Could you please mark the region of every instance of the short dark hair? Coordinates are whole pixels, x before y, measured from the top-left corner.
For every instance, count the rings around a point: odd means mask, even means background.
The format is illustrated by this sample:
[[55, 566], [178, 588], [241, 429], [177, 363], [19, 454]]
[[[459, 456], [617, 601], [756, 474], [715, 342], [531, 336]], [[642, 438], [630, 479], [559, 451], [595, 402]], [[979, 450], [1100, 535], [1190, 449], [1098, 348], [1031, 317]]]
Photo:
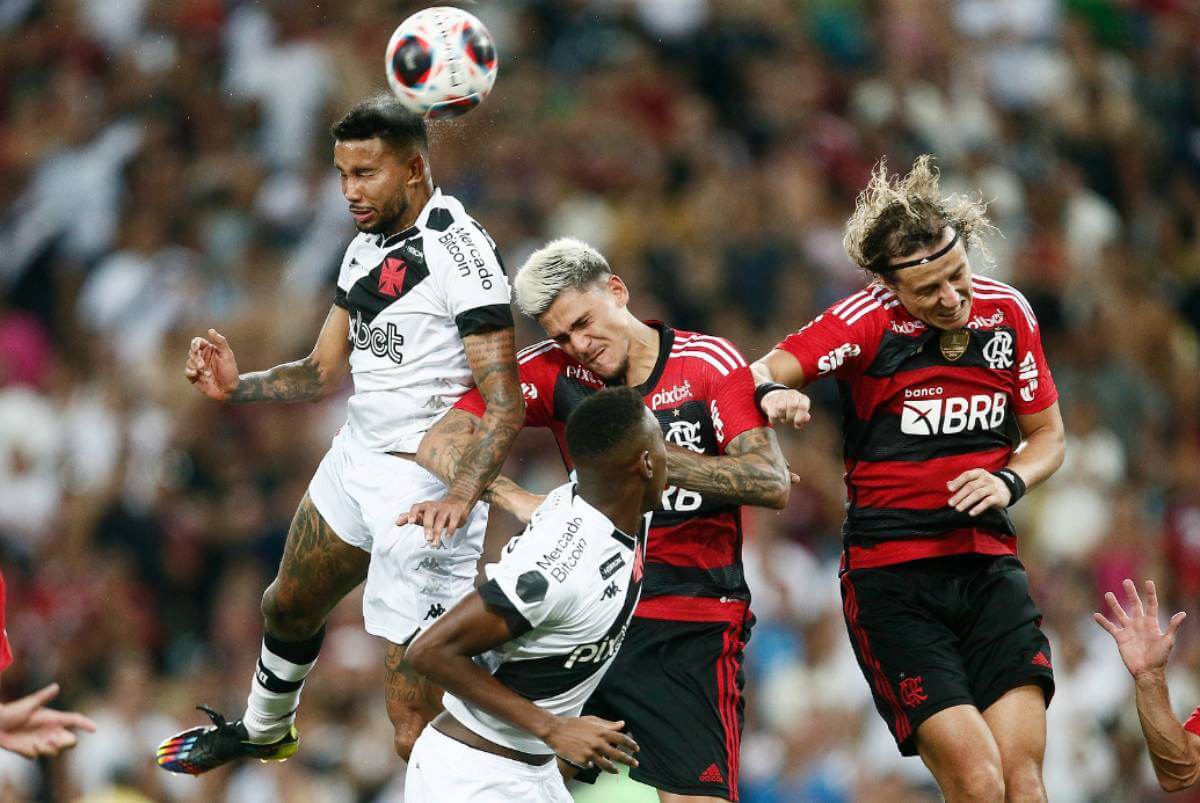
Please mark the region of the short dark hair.
[[346, 113], [331, 129], [332, 136], [338, 141], [373, 139], [378, 137], [398, 151], [426, 150], [428, 145], [427, 131], [424, 118], [408, 109], [394, 96], [386, 93], [380, 93], [361, 101]]
[[572, 460], [594, 460], [605, 456], [628, 443], [643, 423], [647, 409], [642, 396], [629, 386], [603, 389], [587, 398], [575, 408], [568, 418], [566, 429], [567, 450]]

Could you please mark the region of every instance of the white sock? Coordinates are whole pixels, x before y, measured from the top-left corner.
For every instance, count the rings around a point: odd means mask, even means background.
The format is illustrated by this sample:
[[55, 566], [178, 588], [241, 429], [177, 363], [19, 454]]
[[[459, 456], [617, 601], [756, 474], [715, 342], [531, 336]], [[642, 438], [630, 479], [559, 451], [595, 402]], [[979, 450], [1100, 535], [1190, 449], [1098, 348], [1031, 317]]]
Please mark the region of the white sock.
[[[299, 643], [284, 642], [267, 634], [264, 638], [260, 658], [252, 682], [246, 710], [242, 720], [253, 743], [271, 743], [286, 736], [294, 720], [304, 680], [315, 664], [324, 632], [324, 627], [315, 637]], [[305, 658], [310, 659], [302, 663], [296, 661]]]

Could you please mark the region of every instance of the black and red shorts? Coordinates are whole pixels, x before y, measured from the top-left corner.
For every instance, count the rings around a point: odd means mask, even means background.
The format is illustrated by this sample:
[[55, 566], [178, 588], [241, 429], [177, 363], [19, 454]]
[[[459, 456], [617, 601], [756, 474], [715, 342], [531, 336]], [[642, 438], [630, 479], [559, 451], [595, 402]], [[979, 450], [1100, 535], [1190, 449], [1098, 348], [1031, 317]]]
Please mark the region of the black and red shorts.
[[[682, 795], [709, 795], [736, 801], [740, 742], [744, 716], [743, 652], [754, 619], [745, 603], [731, 602], [724, 605], [729, 614], [728, 621], [687, 621], [657, 619], [634, 615], [618, 653], [594, 694], [584, 706], [583, 714], [626, 723], [625, 730], [639, 743], [638, 766], [630, 771], [631, 778], [654, 788]], [[593, 783], [599, 772], [580, 772], [575, 779]]]
[[1040, 628], [1042, 614], [1029, 596], [1026, 570], [1015, 556], [962, 555], [929, 559], [882, 567], [844, 571], [841, 580], [844, 615], [859, 665], [871, 688], [877, 710], [889, 726], [903, 755], [917, 755], [914, 733], [932, 715], [951, 706], [969, 704], [983, 712], [1009, 690], [1026, 684], [1042, 687], [1047, 706], [1055, 690], [1049, 642]]

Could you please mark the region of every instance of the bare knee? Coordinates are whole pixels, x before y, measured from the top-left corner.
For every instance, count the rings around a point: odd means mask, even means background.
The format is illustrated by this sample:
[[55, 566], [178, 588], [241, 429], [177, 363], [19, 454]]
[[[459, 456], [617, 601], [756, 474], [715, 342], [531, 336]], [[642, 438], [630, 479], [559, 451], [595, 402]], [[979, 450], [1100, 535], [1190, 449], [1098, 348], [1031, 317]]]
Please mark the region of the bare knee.
[[1008, 803], [1043, 803], [1047, 800], [1040, 766], [1035, 761], [1024, 761], [1012, 767], [1006, 765], [1004, 769], [1005, 799]]
[[299, 641], [312, 637], [324, 625], [325, 613], [322, 607], [312, 605], [304, 596], [281, 587], [280, 583], [277, 579], [265, 591], [260, 605], [266, 632], [278, 638], [289, 641]]
[[956, 803], [1002, 803], [1006, 798], [1006, 788], [1005, 779], [999, 767], [989, 762], [984, 761], [966, 765], [946, 779], [943, 791], [947, 800]]

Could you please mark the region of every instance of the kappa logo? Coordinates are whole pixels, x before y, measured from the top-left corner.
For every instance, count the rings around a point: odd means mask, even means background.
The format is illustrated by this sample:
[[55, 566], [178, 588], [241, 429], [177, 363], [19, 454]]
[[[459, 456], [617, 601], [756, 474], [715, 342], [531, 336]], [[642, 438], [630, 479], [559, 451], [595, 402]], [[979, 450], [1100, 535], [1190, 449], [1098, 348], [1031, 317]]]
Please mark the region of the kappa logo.
[[993, 394], [978, 394], [967, 397], [949, 397], [944, 399], [908, 400], [903, 402], [900, 425], [901, 433], [918, 436], [952, 435], [966, 431], [995, 429], [1003, 425], [1007, 408], [1007, 395], [998, 392]]
[[844, 343], [818, 359], [817, 363], [818, 373], [825, 374], [834, 371], [841, 367], [848, 358], [858, 356], [861, 352], [860, 345], [853, 343]]
[[444, 606], [439, 603], [435, 603], [430, 605], [429, 609], [424, 618], [425, 620], [436, 619], [445, 613], [446, 610]]
[[983, 356], [992, 370], [1000, 370], [1012, 367], [1014, 359], [1013, 348], [1013, 336], [1006, 330], [995, 330], [990, 340], [983, 348]]
[[693, 397], [690, 381], [685, 379], [681, 385], [677, 385], [667, 390], [660, 391], [654, 394], [651, 403], [651, 409], [657, 409], [666, 405], [677, 404], [685, 400]]
[[609, 583], [605, 588], [601, 595], [601, 600], [607, 600], [615, 598], [619, 592], [619, 588], [616, 582], [614, 581]]
[[899, 687], [900, 698], [904, 706], [911, 709], [926, 701], [928, 697], [923, 688], [923, 680], [922, 676], [916, 676], [902, 678]]
[[704, 453], [704, 448], [701, 439], [701, 423], [681, 420], [671, 422], [665, 435], [666, 441], [698, 453]]

